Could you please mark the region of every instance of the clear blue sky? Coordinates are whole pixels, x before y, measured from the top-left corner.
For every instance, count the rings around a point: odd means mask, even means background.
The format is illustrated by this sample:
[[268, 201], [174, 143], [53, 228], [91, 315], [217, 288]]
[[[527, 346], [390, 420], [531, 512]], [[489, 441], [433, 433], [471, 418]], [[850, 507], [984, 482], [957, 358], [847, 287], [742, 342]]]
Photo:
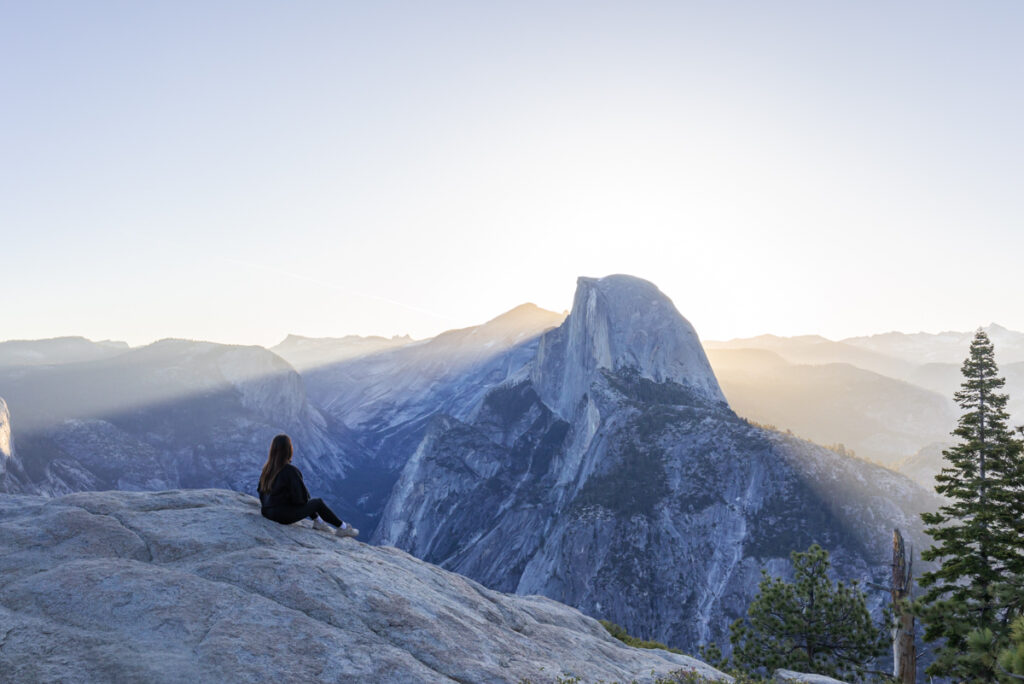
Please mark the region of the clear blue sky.
[[815, 332], [834, 337], [892, 330], [968, 329], [993, 321], [1024, 330], [1024, 40], [1024, 2], [485, 2], [479, 3], [247, 2], [1, 2], [0, 13], [0, 255], [5, 291], [0, 340], [74, 334], [142, 343], [169, 336], [271, 345], [289, 332], [312, 335], [411, 333], [419, 337], [485, 320], [526, 300], [557, 311], [570, 306], [576, 276], [626, 272], [655, 281], [706, 338]]

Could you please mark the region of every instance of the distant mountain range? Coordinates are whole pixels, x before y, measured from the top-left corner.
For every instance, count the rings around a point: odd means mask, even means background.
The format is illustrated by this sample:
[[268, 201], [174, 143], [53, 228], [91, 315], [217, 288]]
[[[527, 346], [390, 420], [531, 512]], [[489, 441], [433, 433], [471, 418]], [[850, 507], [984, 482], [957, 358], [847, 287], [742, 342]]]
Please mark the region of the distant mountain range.
[[312, 338], [295, 335], [288, 335], [285, 340], [269, 350], [285, 359], [295, 368], [300, 371], [313, 370], [319, 367], [373, 354], [380, 351], [404, 346], [414, 341], [408, 336], [397, 336], [389, 338], [374, 336], [365, 337], [352, 335], [339, 338]]
[[[951, 443], [950, 433], [960, 412], [951, 399], [961, 382], [960, 367], [974, 332], [910, 333], [894, 332], [834, 341], [818, 336], [777, 337], [772, 335], [702, 343], [720, 384], [734, 411], [755, 421], [872, 460], [910, 475], [928, 487], [941, 465], [941, 449]], [[533, 336], [560, 323], [566, 316], [525, 304], [484, 325], [419, 341], [404, 337], [373, 337], [311, 338], [291, 335], [270, 350], [301, 373], [314, 404], [343, 423], [360, 423], [363, 416], [403, 410], [424, 417], [434, 412], [436, 407], [451, 409], [435, 390], [479, 360], [458, 351], [459, 340], [470, 334], [488, 337], [482, 344], [467, 343], [472, 355], [488, 358], [517, 343], [516, 335]], [[47, 367], [112, 359], [132, 350], [122, 341], [93, 342], [77, 336], [45, 340], [0, 342], [0, 379]], [[1009, 410], [1014, 423], [1024, 423], [1024, 334], [993, 324], [984, 328], [993, 341], [1010, 396]], [[416, 372], [398, 380], [386, 371], [389, 363], [415, 367]], [[494, 369], [483, 369], [485, 373], [467, 386], [483, 387]], [[386, 377], [395, 384], [375, 383], [373, 377]], [[405, 363], [408, 354], [418, 361]]]
[[[905, 360], [916, 366], [925, 363], [951, 363], [960, 366], [976, 331], [946, 332], [935, 334], [922, 333], [910, 334], [894, 332], [863, 337], [849, 338], [841, 342], [891, 357]], [[983, 328], [997, 349], [997, 360], [1001, 365], [1024, 362], [1024, 333], [1009, 330], [997, 324], [993, 323]]]
[[0, 342], [0, 368], [54, 365], [96, 360], [118, 355], [128, 350], [129, 346], [126, 342], [110, 341], [93, 342], [82, 337], [63, 337], [40, 340], [16, 340]]
[[17, 343], [26, 364], [0, 367], [0, 388], [9, 410], [15, 455], [7, 471], [8, 489], [55, 495], [74, 491], [104, 489], [144, 490], [212, 486], [252, 492], [271, 437], [282, 430], [294, 434], [311, 483], [334, 490], [360, 451], [341, 426], [334, 425], [308, 402], [301, 377], [285, 360], [260, 347], [243, 347], [169, 339], [136, 349], [99, 344], [91, 352], [78, 340], [70, 344], [41, 343], [37, 355], [28, 343]]
[[[859, 455], [904, 472], [929, 488], [942, 463], [942, 448], [952, 443], [951, 434], [960, 411], [952, 399], [962, 380], [960, 369], [974, 335], [974, 331], [931, 334], [891, 333], [833, 341], [818, 336], [778, 337], [769, 335], [725, 342], [706, 341], [704, 345], [731, 405], [739, 414], [829, 446], [840, 444]], [[993, 324], [984, 328], [995, 346], [997, 359], [1010, 397], [1009, 410], [1014, 423], [1024, 423], [1024, 334]]]
[[922, 372], [938, 384], [946, 371], [850, 340], [764, 338], [701, 345], [696, 332], [655, 285], [627, 276], [581, 279], [568, 317], [525, 304], [483, 324], [418, 341], [403, 338], [288, 338], [272, 350], [171, 339], [139, 348], [80, 340], [0, 343], [0, 393], [10, 409], [0, 422], [0, 491], [55, 494], [78, 490], [223, 487], [252, 493], [272, 434], [291, 433], [306, 480], [376, 543], [391, 544], [498, 589], [548, 596], [623, 625], [632, 633], [693, 649], [709, 640], [725, 644], [728, 623], [746, 611], [761, 571], [788, 573], [788, 552], [817, 542], [830, 549], [840, 576], [882, 582], [892, 527], [901, 527], [919, 549], [924, 543], [917, 515], [938, 505], [933, 493], [899, 474], [847, 452], [895, 466], [907, 460], [907, 473], [925, 480], [937, 442], [945, 437], [956, 415], [945, 397], [911, 379]]

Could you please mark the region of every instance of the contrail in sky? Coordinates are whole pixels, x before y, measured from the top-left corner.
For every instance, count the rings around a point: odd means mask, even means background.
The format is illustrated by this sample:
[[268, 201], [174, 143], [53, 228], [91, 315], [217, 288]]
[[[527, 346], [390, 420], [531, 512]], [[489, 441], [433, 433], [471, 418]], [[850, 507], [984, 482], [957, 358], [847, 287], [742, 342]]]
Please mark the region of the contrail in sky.
[[277, 268], [261, 264], [247, 262], [231, 258], [225, 258], [221, 260], [256, 270], [267, 271], [344, 293], [382, 302], [410, 310], [449, 322], [456, 323], [453, 319], [435, 312], [381, 296], [357, 291]]

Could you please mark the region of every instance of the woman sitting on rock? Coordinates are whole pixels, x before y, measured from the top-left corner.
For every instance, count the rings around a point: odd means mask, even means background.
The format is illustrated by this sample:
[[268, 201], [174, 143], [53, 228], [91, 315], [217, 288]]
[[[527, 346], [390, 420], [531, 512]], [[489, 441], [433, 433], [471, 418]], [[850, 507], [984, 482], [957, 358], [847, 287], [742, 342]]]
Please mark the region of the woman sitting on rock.
[[331, 532], [343, 537], [354, 537], [358, 535], [358, 530], [340, 520], [320, 498], [310, 498], [300, 471], [291, 462], [293, 450], [290, 438], [283, 433], [273, 437], [266, 463], [263, 467], [258, 485], [261, 502], [261, 515], [280, 524], [292, 524], [306, 517], [313, 519], [313, 529]]

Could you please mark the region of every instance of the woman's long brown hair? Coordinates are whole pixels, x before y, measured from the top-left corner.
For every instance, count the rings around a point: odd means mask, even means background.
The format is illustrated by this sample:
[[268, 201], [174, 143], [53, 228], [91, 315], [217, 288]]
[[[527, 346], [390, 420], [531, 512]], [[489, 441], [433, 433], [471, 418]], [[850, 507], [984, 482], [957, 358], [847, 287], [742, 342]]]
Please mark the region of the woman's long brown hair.
[[258, 486], [258, 492], [265, 493], [269, 491], [276, 477], [287, 463], [292, 459], [293, 449], [290, 438], [284, 434], [279, 434], [272, 439], [267, 460], [262, 470]]

